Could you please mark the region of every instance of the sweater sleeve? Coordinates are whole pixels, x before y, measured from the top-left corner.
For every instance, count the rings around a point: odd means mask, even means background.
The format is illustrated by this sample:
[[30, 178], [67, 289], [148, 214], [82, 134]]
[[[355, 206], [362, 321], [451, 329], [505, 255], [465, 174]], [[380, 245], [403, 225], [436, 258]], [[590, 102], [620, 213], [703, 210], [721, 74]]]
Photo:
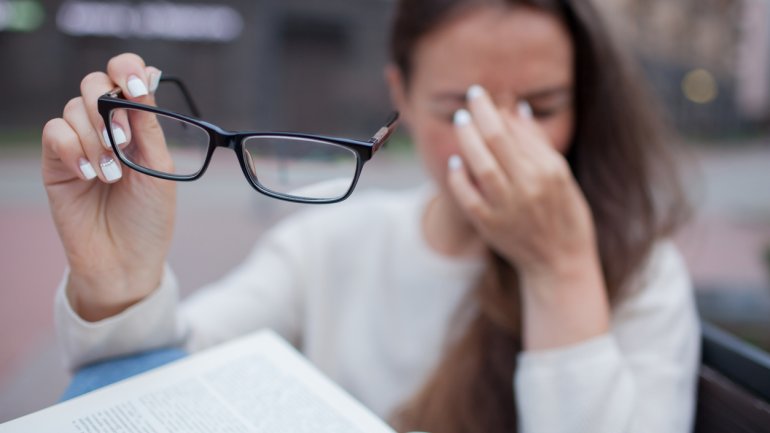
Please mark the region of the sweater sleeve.
[[67, 365], [72, 369], [97, 360], [167, 346], [182, 346], [189, 351], [195, 351], [264, 327], [272, 328], [289, 341], [297, 342], [299, 338], [303, 281], [307, 274], [301, 264], [302, 229], [296, 225], [284, 222], [264, 236], [244, 262], [221, 280], [199, 290], [180, 304], [176, 278], [168, 265], [165, 269], [162, 281], [158, 288], [146, 298], [117, 315], [95, 322], [84, 321], [72, 308], [66, 294], [66, 275], [57, 292], [55, 303], [55, 323]]
[[102, 359], [180, 343], [175, 332], [175, 316], [168, 313], [174, 311], [178, 297], [177, 282], [171, 269], [166, 265], [159, 287], [143, 300], [114, 316], [95, 322], [90, 322], [83, 319], [76, 313], [69, 302], [66, 292], [69, 270], [67, 270], [57, 290], [54, 305], [54, 318], [59, 344], [64, 353], [65, 364], [72, 369]]
[[613, 310], [611, 330], [608, 334], [568, 347], [538, 352], [525, 352], [520, 355], [514, 381], [521, 433], [544, 432], [640, 433], [645, 432], [678, 433], [691, 431], [694, 413], [700, 348], [699, 327], [691, 283], [682, 259], [673, 244], [665, 243], [657, 246], [644, 274], [641, 287], [632, 291], [617, 304]]

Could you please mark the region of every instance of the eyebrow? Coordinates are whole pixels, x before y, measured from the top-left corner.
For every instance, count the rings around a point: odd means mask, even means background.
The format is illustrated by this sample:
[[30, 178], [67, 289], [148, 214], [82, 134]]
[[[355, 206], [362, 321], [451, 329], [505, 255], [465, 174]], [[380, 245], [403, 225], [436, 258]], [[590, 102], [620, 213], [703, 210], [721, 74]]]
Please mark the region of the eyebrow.
[[550, 97], [555, 96], [559, 96], [564, 93], [571, 94], [572, 90], [572, 86], [560, 86], [538, 90], [528, 93], [521, 95], [521, 99], [529, 100], [536, 99], [541, 99]]
[[[521, 95], [520, 98], [526, 100], [541, 99], [565, 93], [571, 93], [572, 89], [572, 86], [557, 86], [548, 88], [540, 89], [527, 93]], [[462, 103], [466, 102], [466, 96], [465, 92], [454, 92], [448, 91], [438, 93], [433, 96], [434, 100], [458, 103]]]
[[463, 92], [441, 92], [433, 95], [431, 99], [439, 101], [453, 102], [458, 103], [464, 103], [466, 100], [466, 94]]

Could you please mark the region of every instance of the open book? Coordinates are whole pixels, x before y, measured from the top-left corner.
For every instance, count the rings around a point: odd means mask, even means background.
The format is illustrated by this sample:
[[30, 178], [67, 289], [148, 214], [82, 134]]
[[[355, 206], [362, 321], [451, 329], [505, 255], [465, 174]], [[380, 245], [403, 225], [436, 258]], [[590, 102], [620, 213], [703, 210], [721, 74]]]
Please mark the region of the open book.
[[392, 429], [344, 391], [324, 376], [291, 346], [271, 331], [260, 331], [51, 407], [0, 425], [0, 433], [20, 432], [95, 433], [243, 433], [247, 432], [272, 433], [395, 433]]

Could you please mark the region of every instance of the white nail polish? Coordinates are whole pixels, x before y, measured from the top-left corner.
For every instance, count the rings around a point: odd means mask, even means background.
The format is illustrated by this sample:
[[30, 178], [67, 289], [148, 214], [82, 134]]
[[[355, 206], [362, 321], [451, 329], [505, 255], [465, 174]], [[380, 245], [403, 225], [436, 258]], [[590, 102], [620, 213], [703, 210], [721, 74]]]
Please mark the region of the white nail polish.
[[148, 94], [147, 88], [145, 84], [142, 80], [135, 76], [132, 76], [128, 78], [127, 87], [129, 92], [132, 97], [137, 97], [144, 96]]
[[120, 145], [126, 143], [127, 140], [126, 135], [124, 131], [121, 127], [117, 126], [112, 129], [112, 133], [115, 140], [115, 145]]
[[453, 120], [454, 124], [458, 126], [463, 126], [469, 124], [471, 121], [471, 115], [466, 109], [460, 109], [455, 112]]
[[86, 180], [91, 180], [98, 176], [90, 162], [83, 158], [80, 158], [78, 162], [81, 172]]
[[109, 137], [106, 129], [105, 127], [102, 131], [103, 145], [105, 148], [106, 149], [111, 149], [111, 146]]
[[467, 92], [467, 99], [470, 100], [474, 99], [484, 94], [484, 88], [479, 85], [475, 84], [471, 86], [470, 86]]
[[463, 165], [462, 158], [458, 155], [452, 155], [448, 160], [448, 168], [451, 170], [456, 170], [460, 169]]
[[[118, 127], [114, 127], [112, 131], [113, 138], [115, 139], [115, 144], [120, 145], [126, 143], [127, 139], [125, 133], [122, 128]], [[102, 130], [103, 144], [106, 149], [111, 149], [111, 146], [108, 134], [106, 128]]]
[[112, 182], [117, 180], [122, 177], [122, 172], [118, 162], [112, 157], [105, 155], [100, 156], [99, 164], [102, 172], [105, 178], [108, 182]]
[[158, 72], [153, 72], [152, 75], [150, 83], [150, 92], [153, 93], [157, 90], [161, 76], [162, 76], [162, 71], [156, 71]]
[[533, 113], [532, 109], [530, 105], [527, 101], [520, 101], [518, 104], [518, 112], [521, 117], [526, 119], [530, 119], [533, 118]]

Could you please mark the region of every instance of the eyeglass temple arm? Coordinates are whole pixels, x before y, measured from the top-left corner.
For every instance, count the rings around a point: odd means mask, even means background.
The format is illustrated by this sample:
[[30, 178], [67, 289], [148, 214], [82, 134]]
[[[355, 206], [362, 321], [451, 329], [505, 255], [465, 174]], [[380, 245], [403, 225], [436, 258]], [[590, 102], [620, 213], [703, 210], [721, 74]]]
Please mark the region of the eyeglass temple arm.
[[200, 112], [197, 107], [192, 98], [191, 95], [186, 86], [179, 78], [170, 76], [171, 77], [163, 77], [159, 80], [162, 82], [170, 82], [174, 83], [178, 87], [182, 94], [193, 116], [200, 118], [201, 116]]
[[399, 112], [393, 112], [388, 119], [385, 126], [381, 127], [369, 141], [373, 144], [372, 154], [376, 153], [390, 137], [396, 129], [397, 123], [399, 116]]
[[[190, 93], [187, 89], [186, 85], [179, 79], [175, 77], [162, 77], [159, 82], [166, 82], [175, 84], [179, 89], [192, 115], [199, 118], [201, 117], [200, 112], [197, 107], [192, 98]], [[107, 94], [112, 97], [124, 97], [123, 95], [122, 88], [117, 87]]]

